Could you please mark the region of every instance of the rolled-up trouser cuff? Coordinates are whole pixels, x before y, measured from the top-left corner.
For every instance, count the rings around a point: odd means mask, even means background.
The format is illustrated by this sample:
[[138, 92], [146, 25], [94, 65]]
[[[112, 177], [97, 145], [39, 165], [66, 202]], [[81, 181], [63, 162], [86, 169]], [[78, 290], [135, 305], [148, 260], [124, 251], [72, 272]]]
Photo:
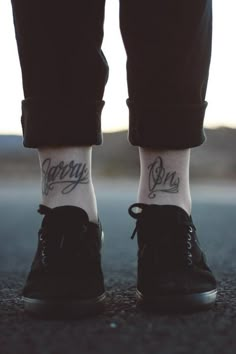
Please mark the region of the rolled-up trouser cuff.
[[102, 143], [101, 123], [101, 114], [105, 101], [87, 102], [80, 102], [75, 99], [56, 99], [28, 98], [22, 101], [22, 115], [21, 120], [23, 132], [23, 146], [31, 148], [37, 148], [41, 146], [76, 146], [99, 145]]
[[206, 139], [203, 126], [205, 111], [208, 104], [205, 100], [202, 104], [176, 105], [160, 105], [150, 104], [146, 105], [142, 104], [135, 104], [128, 98], [126, 102], [129, 108], [129, 133], [128, 138], [131, 144], [137, 146], [151, 148], [180, 149], [185, 149], [201, 145]]

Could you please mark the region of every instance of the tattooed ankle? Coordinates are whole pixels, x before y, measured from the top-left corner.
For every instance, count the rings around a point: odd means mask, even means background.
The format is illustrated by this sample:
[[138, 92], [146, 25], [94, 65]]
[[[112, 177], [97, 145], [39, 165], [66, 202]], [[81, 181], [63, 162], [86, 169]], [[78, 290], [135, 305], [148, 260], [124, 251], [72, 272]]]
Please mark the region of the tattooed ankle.
[[89, 171], [86, 163], [75, 163], [74, 159], [68, 163], [61, 161], [53, 166], [52, 161], [49, 157], [42, 162], [42, 191], [43, 195], [48, 195], [50, 191], [54, 190], [54, 186], [60, 184], [64, 185], [64, 187], [61, 191], [62, 194], [68, 194], [73, 190], [80, 184], [89, 184]]
[[179, 191], [180, 178], [177, 175], [176, 171], [167, 172], [165, 168], [164, 169], [163, 159], [159, 156], [148, 166], [149, 174], [149, 192], [148, 197], [151, 199], [155, 198], [158, 191], [159, 192], [174, 193], [178, 193]]

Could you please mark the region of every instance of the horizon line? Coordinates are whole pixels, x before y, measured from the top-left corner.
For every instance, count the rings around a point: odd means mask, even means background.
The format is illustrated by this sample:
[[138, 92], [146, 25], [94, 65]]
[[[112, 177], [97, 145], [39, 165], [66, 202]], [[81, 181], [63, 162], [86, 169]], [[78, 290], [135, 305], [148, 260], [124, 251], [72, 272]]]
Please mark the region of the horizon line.
[[[205, 126], [204, 129], [208, 130], [212, 130], [227, 129], [236, 130], [236, 126], [224, 125], [217, 125], [215, 126]], [[111, 134], [124, 132], [128, 132], [128, 129], [126, 128], [122, 129], [106, 130], [102, 131], [102, 134]], [[23, 134], [19, 133], [20, 132], [4, 131], [0, 132], [0, 136], [23, 136]]]

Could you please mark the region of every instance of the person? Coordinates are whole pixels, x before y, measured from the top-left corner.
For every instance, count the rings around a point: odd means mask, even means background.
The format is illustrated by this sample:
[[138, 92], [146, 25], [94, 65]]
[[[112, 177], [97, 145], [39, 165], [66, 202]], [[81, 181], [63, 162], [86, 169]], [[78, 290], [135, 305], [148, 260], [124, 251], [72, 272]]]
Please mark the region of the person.
[[[31, 314], [42, 316], [78, 316], [98, 313], [104, 309], [106, 300], [101, 262], [102, 231], [92, 179], [91, 155], [93, 147], [102, 143], [101, 116], [104, 103], [103, 96], [109, 73], [109, 67], [102, 49], [105, 0], [49, 0], [12, 0], [12, 5], [15, 33], [22, 73], [24, 96], [22, 103], [22, 114], [23, 146], [38, 149], [41, 174], [42, 196], [38, 212], [44, 216], [40, 227], [37, 250], [22, 292], [25, 311]], [[216, 280], [207, 263], [206, 257], [200, 246], [195, 226], [191, 216], [191, 198], [189, 182], [190, 151], [205, 141], [203, 122], [207, 105], [205, 98], [211, 57], [212, 33], [212, 0], [191, 1], [155, 0], [140, 1], [134, 0], [120, 0], [120, 29], [127, 56], [127, 71], [129, 122], [128, 138], [131, 144], [138, 147], [140, 159], [140, 180], [137, 202], [130, 206], [129, 213], [137, 222], [132, 238], [137, 234], [138, 248], [137, 285], [137, 304], [146, 309], [191, 311], [207, 309], [215, 304], [217, 292]]]

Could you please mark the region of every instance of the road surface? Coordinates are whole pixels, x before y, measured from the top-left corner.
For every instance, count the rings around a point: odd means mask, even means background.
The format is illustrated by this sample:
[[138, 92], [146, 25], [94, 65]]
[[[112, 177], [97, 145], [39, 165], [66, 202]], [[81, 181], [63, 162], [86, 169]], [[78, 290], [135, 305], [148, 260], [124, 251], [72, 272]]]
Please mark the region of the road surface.
[[36, 211], [39, 203], [40, 191], [36, 182], [25, 179], [17, 184], [13, 181], [1, 182], [0, 187], [0, 350], [1, 354], [72, 354], [76, 353], [87, 354], [157, 354], [184, 354], [236, 354], [236, 185], [232, 183], [228, 185], [223, 183], [215, 185], [209, 184], [192, 185], [193, 205], [193, 216], [201, 243], [207, 254], [208, 261], [218, 280], [219, 293], [216, 306], [211, 311], [185, 315], [162, 315], [142, 313], [136, 309], [134, 296], [136, 275], [136, 240], [130, 239], [134, 226], [134, 220], [127, 215], [128, 206], [135, 201], [136, 195], [137, 181], [120, 181], [112, 180], [94, 181], [98, 191], [98, 204], [105, 235], [105, 241], [103, 249], [103, 260], [108, 298], [107, 310], [97, 317], [71, 321], [49, 321], [32, 319], [24, 314], [21, 299], [19, 294], [32, 259], [37, 242], [37, 231], [41, 222], [41, 217]]

